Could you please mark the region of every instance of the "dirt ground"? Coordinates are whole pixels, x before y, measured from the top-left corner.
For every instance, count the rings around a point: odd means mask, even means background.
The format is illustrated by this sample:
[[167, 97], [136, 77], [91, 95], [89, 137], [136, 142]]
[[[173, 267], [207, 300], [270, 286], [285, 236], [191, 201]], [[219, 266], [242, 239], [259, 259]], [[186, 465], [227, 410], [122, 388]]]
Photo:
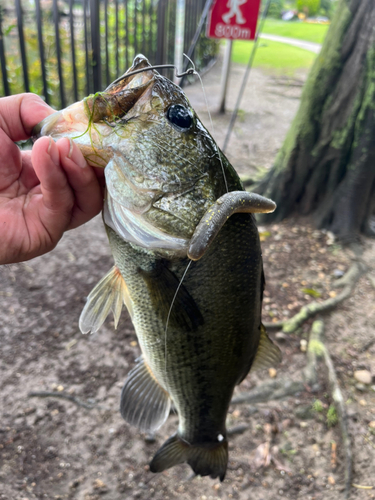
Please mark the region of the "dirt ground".
[[[101, 220], [98, 216], [88, 224], [67, 234], [52, 253], [25, 263], [0, 267], [1, 404], [0, 439], [0, 500], [59, 499], [83, 500], [154, 499], [236, 499], [269, 500], [279, 498], [312, 500], [344, 498], [344, 465], [340, 428], [327, 415], [331, 401], [324, 366], [319, 373], [319, 384], [294, 396], [253, 405], [243, 404], [232, 405], [228, 417], [230, 459], [226, 478], [223, 483], [209, 478], [193, 478], [188, 465], [180, 465], [157, 475], [150, 473], [147, 465], [158, 448], [177, 428], [177, 415], [172, 415], [156, 435], [146, 438], [123, 421], [118, 411], [120, 392], [126, 376], [140, 352], [128, 314], [124, 311], [117, 331], [110, 318], [97, 334], [84, 336], [78, 330], [78, 318], [92, 286], [112, 267], [112, 258]], [[374, 334], [375, 318], [374, 292], [370, 274], [360, 279], [353, 296], [325, 317], [325, 342], [331, 354], [347, 407], [354, 459], [352, 499], [375, 498], [375, 382], [365, 385], [357, 383], [353, 375], [356, 370], [365, 369], [375, 375], [375, 351]], [[289, 317], [303, 305], [313, 300], [323, 300], [335, 294], [334, 281], [350, 267], [350, 257], [326, 234], [309, 226], [308, 222], [288, 220], [284, 223], [260, 228], [267, 284], [264, 303], [264, 321], [273, 321]], [[241, 111], [227, 154], [240, 173], [252, 175], [271, 164], [297, 109], [302, 75], [291, 81], [253, 70]], [[271, 333], [283, 352], [283, 363], [273, 371], [264, 370], [248, 376], [237, 390], [237, 394], [273, 380], [300, 380], [307, 358], [301, 347], [311, 325], [311, 320], [296, 334]], [[220, 64], [203, 78], [213, 116], [218, 144], [222, 144], [230, 116], [217, 116]], [[193, 106], [205, 120], [207, 115], [200, 85], [196, 84], [186, 89]], [[232, 72], [228, 109], [233, 108], [243, 69], [235, 65]], [[77, 398], [76, 402], [56, 397], [28, 397], [31, 391], [47, 391]], [[365, 257], [370, 267], [375, 270], [375, 248], [372, 240], [365, 243]], [[266, 447], [269, 442], [273, 458], [268, 466], [259, 467]]]

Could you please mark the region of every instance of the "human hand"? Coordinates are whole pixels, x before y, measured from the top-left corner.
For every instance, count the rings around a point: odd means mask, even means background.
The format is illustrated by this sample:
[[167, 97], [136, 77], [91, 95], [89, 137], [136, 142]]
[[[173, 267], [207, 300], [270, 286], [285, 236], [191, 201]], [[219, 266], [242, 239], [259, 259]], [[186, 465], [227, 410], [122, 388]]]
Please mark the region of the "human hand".
[[42, 137], [35, 142], [32, 151], [20, 151], [17, 145], [12, 142], [30, 138], [33, 127], [47, 116], [54, 112], [42, 99], [33, 94], [22, 94], [0, 99], [0, 264], [19, 262], [44, 254], [54, 248], [66, 230], [72, 229], [86, 222], [99, 213], [103, 203], [103, 170], [94, 169], [87, 164], [77, 145], [67, 139], [61, 139], [55, 143], [50, 137]]

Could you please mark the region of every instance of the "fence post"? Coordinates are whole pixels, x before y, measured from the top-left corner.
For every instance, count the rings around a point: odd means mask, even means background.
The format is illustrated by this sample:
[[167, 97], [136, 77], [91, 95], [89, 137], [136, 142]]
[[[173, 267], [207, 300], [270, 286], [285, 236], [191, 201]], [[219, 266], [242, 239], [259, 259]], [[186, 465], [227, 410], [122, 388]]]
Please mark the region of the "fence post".
[[3, 40], [2, 23], [2, 7], [0, 4], [0, 52], [1, 68], [2, 72], [3, 88], [5, 96], [6, 96], [10, 95], [10, 91], [7, 76], [6, 60]]
[[157, 48], [155, 64], [165, 64], [165, 57], [166, 45], [165, 41], [166, 33], [165, 19], [166, 15], [166, 4], [165, 0], [159, 0], [157, 9]]
[[16, 0], [15, 3], [16, 4], [17, 20], [19, 39], [21, 56], [23, 73], [24, 83], [25, 92], [29, 92], [29, 88], [28, 71], [26, 54], [24, 37], [23, 28], [23, 17], [22, 8], [20, 0]]
[[42, 13], [40, 7], [40, 0], [35, 0], [36, 14], [37, 25], [38, 33], [38, 41], [40, 58], [42, 75], [43, 87], [43, 92], [46, 103], [49, 104], [49, 98], [48, 91], [47, 78], [45, 60], [44, 49], [42, 29]]
[[91, 91], [92, 80], [91, 77], [91, 68], [89, 62], [89, 43], [88, 20], [87, 8], [88, 6], [88, 0], [83, 0], [83, 4], [84, 26], [84, 36], [85, 56], [86, 78], [86, 94], [89, 95]]
[[100, 91], [102, 90], [101, 65], [100, 38], [100, 5], [99, 0], [90, 0], [91, 29], [92, 60], [93, 70], [93, 76], [94, 92]]
[[55, 28], [55, 39], [57, 56], [57, 60], [59, 80], [60, 84], [59, 85], [61, 107], [64, 108], [66, 107], [66, 103], [64, 89], [64, 84], [62, 68], [62, 62], [61, 57], [62, 55], [60, 43], [59, 24], [59, 13], [58, 4], [57, 0], [53, 0], [53, 16]]
[[73, 71], [74, 94], [74, 97], [75, 101], [78, 101], [78, 95], [77, 72], [76, 64], [75, 45], [74, 28], [73, 9], [73, 0], [69, 0], [69, 13], [70, 29], [71, 51]]

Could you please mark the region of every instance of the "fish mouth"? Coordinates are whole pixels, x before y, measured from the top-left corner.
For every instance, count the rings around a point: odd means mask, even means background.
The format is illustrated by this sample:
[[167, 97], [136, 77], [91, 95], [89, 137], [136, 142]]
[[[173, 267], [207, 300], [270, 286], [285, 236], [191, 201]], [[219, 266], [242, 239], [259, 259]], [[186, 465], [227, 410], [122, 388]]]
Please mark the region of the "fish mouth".
[[[111, 84], [103, 91], [90, 95], [82, 100], [73, 104], [62, 110], [48, 116], [34, 127], [32, 131], [32, 140], [34, 141], [43, 136], [50, 136], [55, 140], [65, 137], [74, 139], [89, 163], [94, 166], [105, 167], [112, 156], [110, 152], [104, 151], [103, 140], [113, 133], [113, 129], [121, 120], [125, 120], [126, 116], [155, 80], [156, 73], [152, 69], [147, 70], [151, 65], [146, 57], [141, 54], [135, 57], [132, 67], [121, 77]], [[141, 69], [145, 70], [137, 74], [128, 76], [128, 74]]]

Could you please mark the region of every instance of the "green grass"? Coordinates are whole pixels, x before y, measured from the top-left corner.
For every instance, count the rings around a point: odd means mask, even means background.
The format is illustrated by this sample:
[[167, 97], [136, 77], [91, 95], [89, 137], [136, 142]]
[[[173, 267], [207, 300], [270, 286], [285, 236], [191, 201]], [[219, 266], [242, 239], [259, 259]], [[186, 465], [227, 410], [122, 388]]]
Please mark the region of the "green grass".
[[[254, 66], [272, 70], [279, 74], [293, 75], [298, 69], [309, 69], [316, 58], [316, 54], [299, 48], [282, 43], [265, 40], [260, 40], [254, 61]], [[247, 64], [248, 62], [253, 42], [243, 41], [235, 41], [233, 44], [232, 61], [241, 64]]]
[[293, 38], [322, 44], [329, 27], [329, 25], [316, 24], [312, 24], [304, 22], [292, 21], [288, 22], [274, 19], [266, 19], [262, 32], [266, 34], [271, 34]]

